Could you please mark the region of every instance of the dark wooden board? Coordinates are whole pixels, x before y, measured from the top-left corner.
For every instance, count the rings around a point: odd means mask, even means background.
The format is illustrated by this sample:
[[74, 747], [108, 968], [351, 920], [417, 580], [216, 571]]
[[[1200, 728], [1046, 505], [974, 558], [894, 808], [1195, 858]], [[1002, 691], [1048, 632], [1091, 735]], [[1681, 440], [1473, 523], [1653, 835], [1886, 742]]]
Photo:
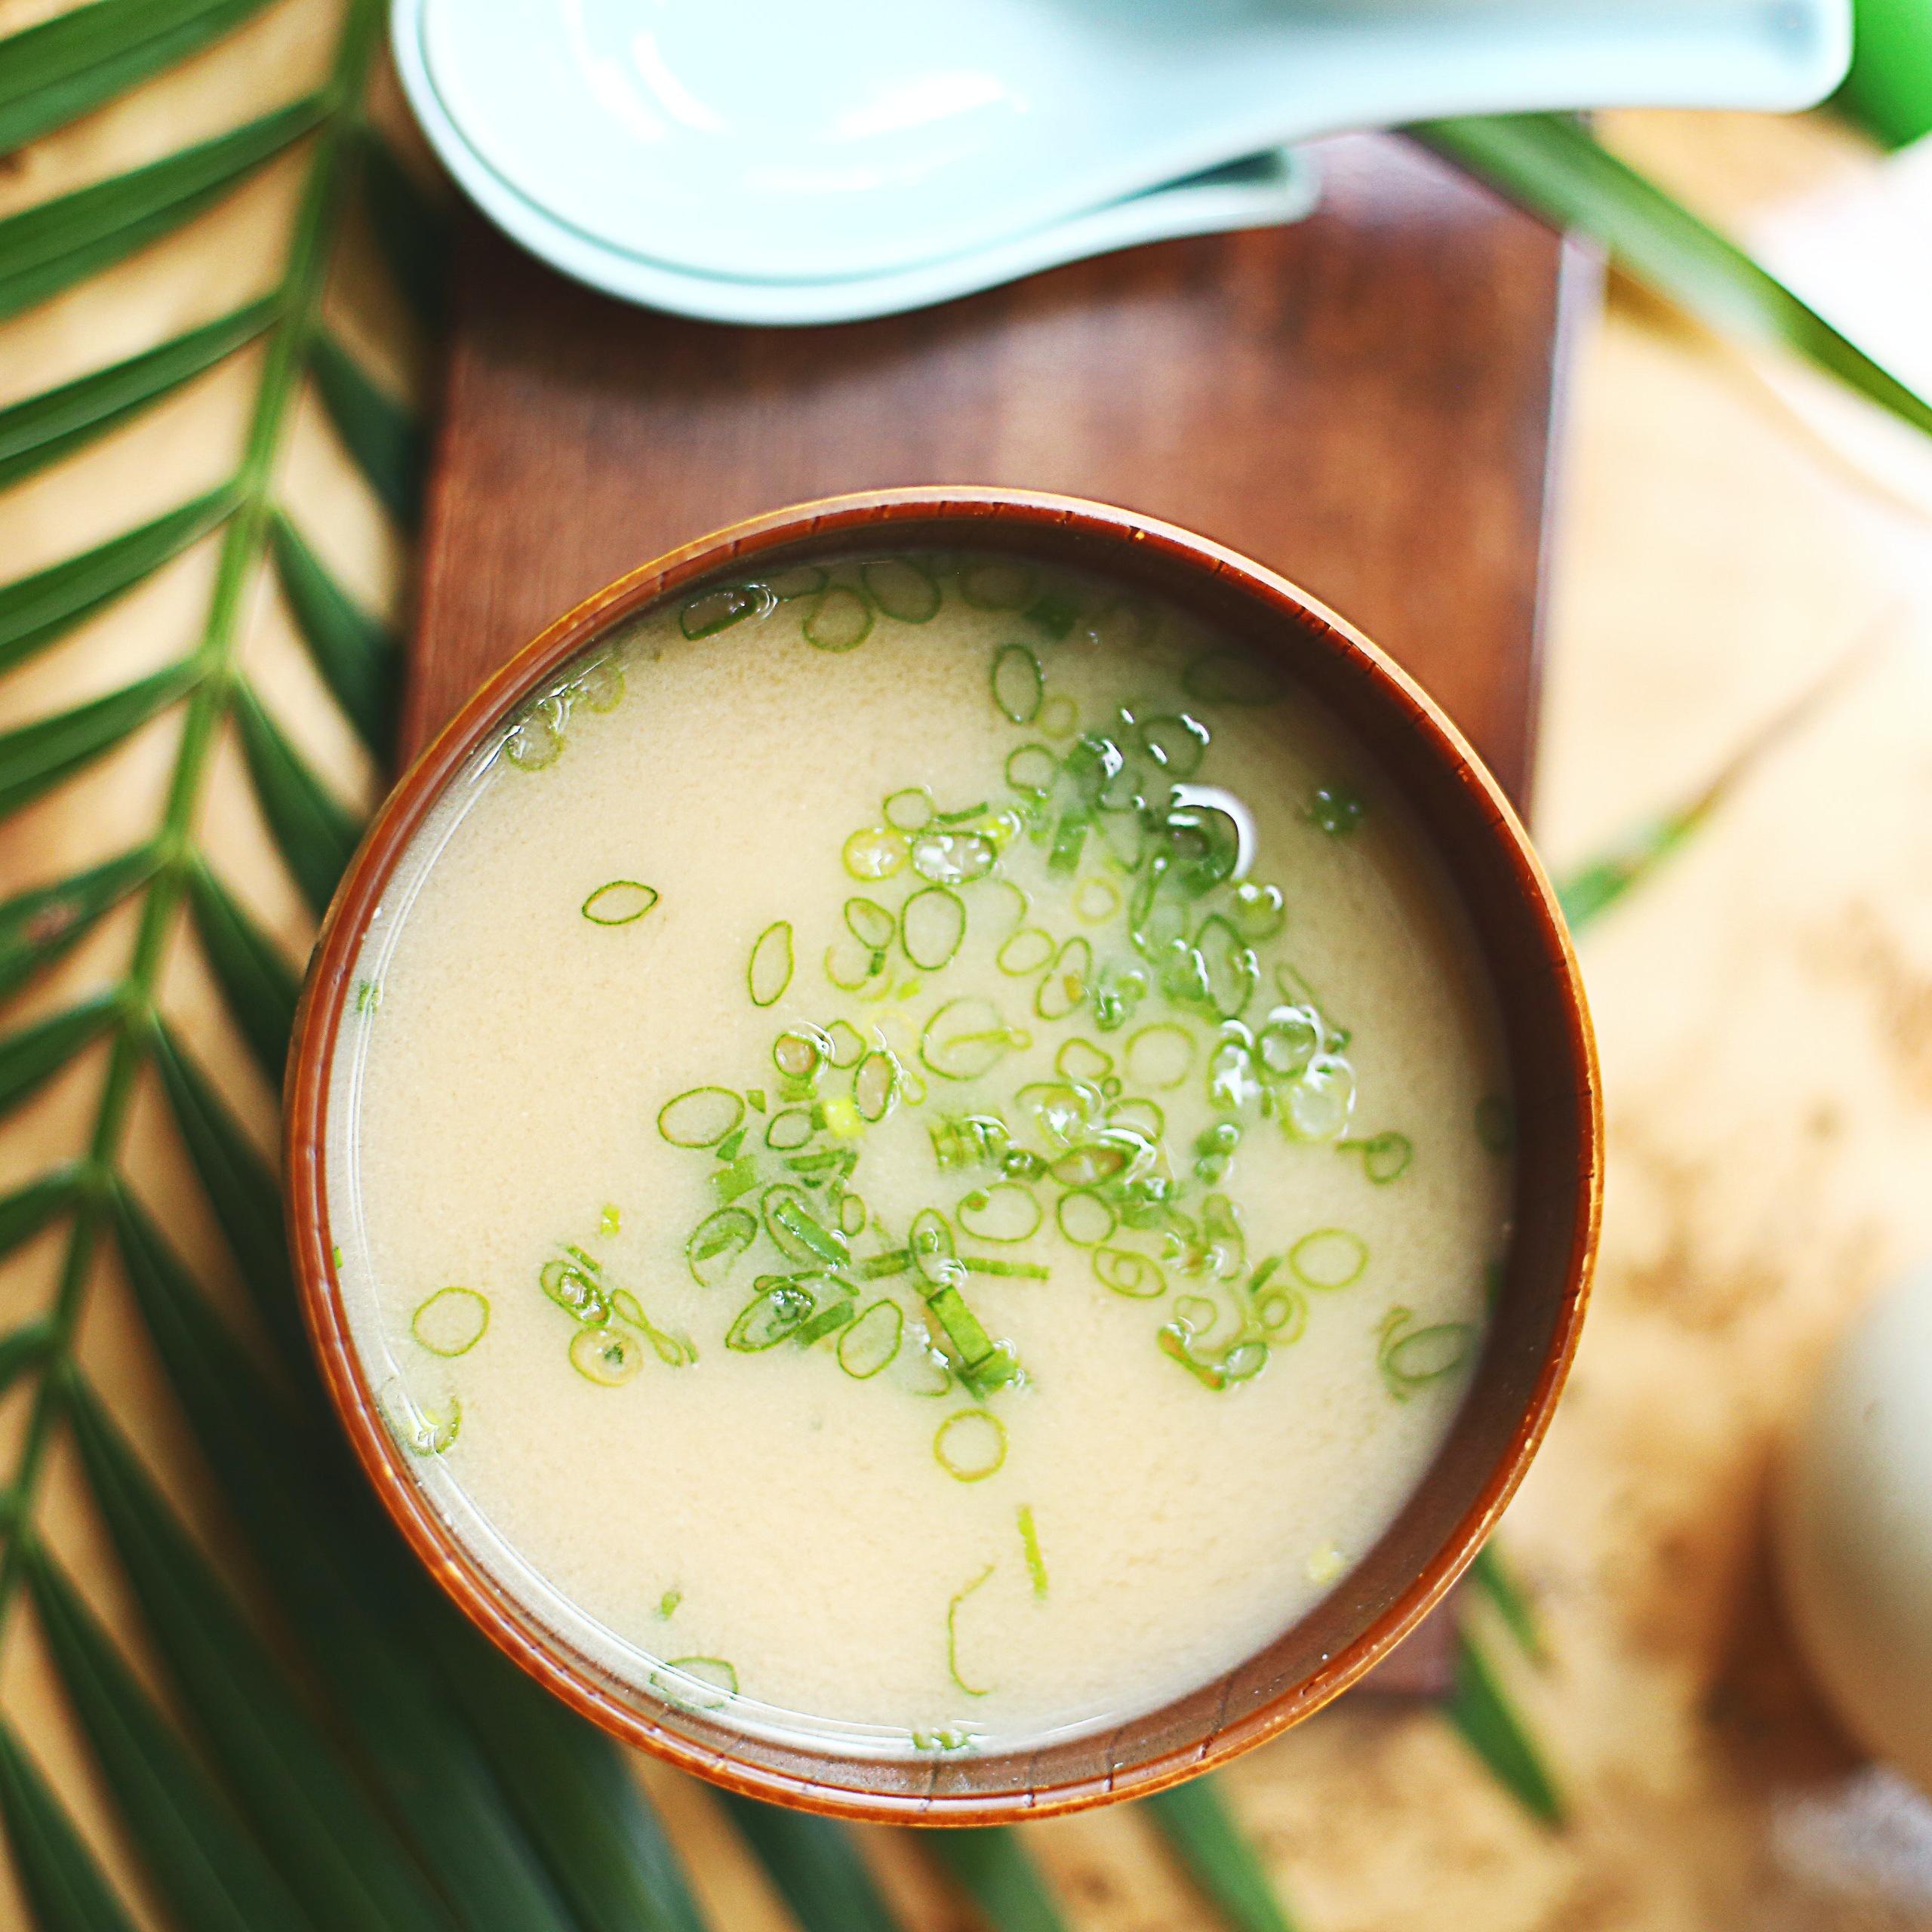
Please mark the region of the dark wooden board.
[[[1564, 312], [1582, 277], [1556, 238], [1404, 141], [1355, 136], [1322, 145], [1324, 193], [1318, 214], [1290, 229], [1165, 243], [1059, 269], [931, 311], [824, 330], [734, 329], [681, 320], [617, 304], [552, 274], [477, 220], [463, 235], [452, 358], [427, 515], [426, 568], [410, 665], [404, 746], [416, 749], [488, 672], [582, 596], [661, 552], [749, 514], [840, 491], [902, 484], [992, 484], [1061, 491], [1143, 509], [1228, 543], [1287, 575], [1362, 626], [1429, 687], [1519, 798], [1527, 787], [1534, 733], [1542, 573]], [[1382, 1666], [1370, 1687], [1428, 1694], [1446, 1684], [1450, 1639], [1438, 1617]]]

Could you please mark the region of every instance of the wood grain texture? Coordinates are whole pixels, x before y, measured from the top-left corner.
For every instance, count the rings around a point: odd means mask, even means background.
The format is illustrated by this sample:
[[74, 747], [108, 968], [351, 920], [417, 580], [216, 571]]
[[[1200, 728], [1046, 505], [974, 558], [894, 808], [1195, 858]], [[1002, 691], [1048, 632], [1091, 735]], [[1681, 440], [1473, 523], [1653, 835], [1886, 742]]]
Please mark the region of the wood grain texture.
[[721, 525], [795, 500], [894, 484], [985, 483], [1060, 491], [1140, 508], [1228, 543], [1289, 576], [1358, 623], [1420, 678], [1519, 797], [1530, 773], [1545, 513], [1565, 271], [1558, 240], [1405, 142], [1364, 136], [1324, 143], [1322, 210], [1297, 227], [1163, 244], [1064, 268], [931, 311], [826, 330], [734, 329], [617, 305], [549, 273], [479, 222], [467, 233], [404, 742], [420, 746], [484, 674], [570, 605], [629, 568]]
[[[635, 565], [718, 527], [786, 503], [860, 488], [971, 482], [1066, 491], [1145, 510], [1229, 543], [1290, 577], [1366, 629], [1429, 688], [1518, 799], [1527, 796], [1536, 720], [1544, 547], [1567, 315], [1592, 282], [1589, 268], [1548, 232], [1406, 142], [1357, 136], [1321, 144], [1322, 208], [1297, 227], [1165, 243], [1060, 269], [934, 310], [825, 330], [744, 329], [689, 321], [617, 304], [552, 274], [475, 217], [463, 233], [448, 390], [426, 519], [425, 566], [408, 675], [402, 746], [419, 749], [483, 677], [566, 608]], [[1438, 1615], [1376, 1671], [1364, 1692], [1431, 1697], [1448, 1687], [1451, 1633]]]

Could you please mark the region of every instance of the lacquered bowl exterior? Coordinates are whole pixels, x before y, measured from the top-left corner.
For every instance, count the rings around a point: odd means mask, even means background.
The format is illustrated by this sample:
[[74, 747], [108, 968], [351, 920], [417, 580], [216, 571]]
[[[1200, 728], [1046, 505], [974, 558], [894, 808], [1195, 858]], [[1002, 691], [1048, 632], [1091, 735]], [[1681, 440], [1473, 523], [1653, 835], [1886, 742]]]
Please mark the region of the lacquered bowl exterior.
[[[489, 679], [419, 758], [380, 808], [334, 897], [311, 964], [291, 1054], [285, 1120], [285, 1183], [294, 1266], [320, 1368], [359, 1459], [401, 1532], [465, 1613], [515, 1660], [580, 1712], [625, 1740], [733, 1789], [810, 1809], [906, 1823], [975, 1825], [1012, 1821], [1149, 1792], [1248, 1749], [1320, 1707], [1364, 1674], [1429, 1612], [1471, 1558], [1516, 1487], [1546, 1429], [1578, 1337], [1601, 1201], [1601, 1108], [1594, 1044], [1574, 956], [1549, 884], [1510, 806], [1473, 752], [1423, 691], [1364, 638], [1286, 580], [1210, 542], [1136, 514], [1072, 499], [1006, 491], [951, 488], [874, 492], [781, 510], [686, 546], [620, 580], [565, 615]], [[1512, 1247], [1482, 1357], [1457, 1423], [1417, 1492], [1385, 1535], [1327, 1599], [1264, 1651], [1214, 1683], [1118, 1727], [1029, 1751], [877, 1761], [760, 1740], [614, 1679], [544, 1626], [458, 1544], [384, 1426], [352, 1340], [334, 1264], [322, 1168], [333, 1055], [365, 930], [411, 837], [475, 748], [567, 658], [663, 596], [810, 555], [918, 546], [1019, 551], [1134, 582], [1161, 592], [1272, 654], [1361, 735], [1434, 840], [1466, 905], [1500, 998], [1516, 1099], [1518, 1175]]]

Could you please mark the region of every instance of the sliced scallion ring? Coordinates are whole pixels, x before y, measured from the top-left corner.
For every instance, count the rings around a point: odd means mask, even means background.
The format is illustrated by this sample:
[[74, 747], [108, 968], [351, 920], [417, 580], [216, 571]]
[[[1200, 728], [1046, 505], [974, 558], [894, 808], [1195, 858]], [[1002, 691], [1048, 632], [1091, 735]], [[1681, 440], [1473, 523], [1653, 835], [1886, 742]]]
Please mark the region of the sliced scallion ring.
[[921, 1035], [918, 1057], [930, 1070], [944, 1078], [961, 1081], [977, 1078], [991, 1070], [1010, 1049], [1026, 1044], [1027, 1035], [1009, 1028], [989, 1001], [971, 995], [947, 1001], [931, 1015]]
[[571, 1366], [585, 1379], [605, 1388], [620, 1386], [632, 1379], [643, 1367], [645, 1344], [641, 1337], [625, 1329], [608, 1325], [580, 1326], [571, 1337], [568, 1352]]
[[983, 557], [963, 561], [959, 572], [960, 592], [964, 601], [974, 608], [983, 611], [1015, 611], [1024, 609], [1034, 598], [1038, 572], [1030, 562], [1011, 558]]
[[1091, 1255], [1095, 1277], [1114, 1292], [1133, 1299], [1156, 1299], [1166, 1292], [1166, 1280], [1161, 1269], [1146, 1257], [1131, 1251], [1112, 1247], [1100, 1247]]
[[687, 1148], [712, 1147], [724, 1140], [742, 1119], [745, 1104], [738, 1093], [721, 1087], [709, 1086], [692, 1088], [666, 1102], [659, 1111], [657, 1124], [661, 1136], [672, 1144]]
[[855, 896], [845, 900], [842, 915], [848, 931], [860, 945], [872, 952], [883, 952], [891, 943], [897, 926], [893, 914], [884, 906], [870, 898]]
[[977, 831], [929, 829], [912, 838], [909, 853], [913, 869], [929, 881], [941, 884], [958, 884], [982, 878], [991, 872], [998, 855], [993, 839]]
[[941, 592], [939, 584], [923, 567], [908, 558], [890, 558], [867, 561], [861, 565], [861, 576], [866, 592], [884, 614], [904, 623], [923, 623], [930, 620], [940, 608]]
[[737, 1352], [760, 1352], [787, 1339], [811, 1316], [814, 1307], [814, 1297], [785, 1278], [769, 1278], [740, 1312], [726, 1334], [726, 1346]]
[[757, 1218], [744, 1208], [731, 1206], [718, 1209], [700, 1222], [685, 1241], [687, 1263], [695, 1281], [708, 1287], [725, 1278], [741, 1254], [750, 1246], [759, 1232]]
[[789, 921], [780, 919], [771, 923], [758, 936], [752, 950], [747, 970], [747, 989], [753, 1004], [761, 1008], [771, 1006], [783, 995], [792, 977], [794, 964], [792, 927]]
[[814, 598], [802, 627], [805, 641], [818, 649], [840, 654], [856, 648], [869, 634], [874, 623], [873, 609], [863, 593], [849, 586], [832, 583]]
[[990, 672], [990, 687], [995, 706], [1009, 721], [1017, 724], [1032, 724], [1038, 716], [1044, 695], [1043, 675], [1038, 657], [1029, 646], [1011, 642], [1001, 646], [993, 656]]
[[961, 1198], [955, 1211], [961, 1227], [978, 1240], [1005, 1244], [1026, 1241], [1038, 1231], [1043, 1218], [1043, 1209], [1031, 1190], [1017, 1183], [1004, 1180], [970, 1193]]
[[1060, 768], [1059, 760], [1044, 744], [1031, 743], [1017, 747], [1007, 758], [1004, 769], [1007, 782], [1012, 789], [1029, 798], [1044, 799], [1051, 790]]
[[475, 1346], [488, 1331], [491, 1309], [488, 1298], [472, 1288], [453, 1285], [443, 1287], [429, 1296], [416, 1309], [411, 1319], [411, 1335], [428, 1352], [447, 1358], [460, 1356]]
[[1289, 1251], [1288, 1262], [1292, 1272], [1305, 1287], [1321, 1291], [1336, 1291], [1351, 1285], [1361, 1278], [1368, 1263], [1369, 1251], [1366, 1242], [1351, 1231], [1333, 1227], [1316, 1230], [1302, 1237]]
[[680, 628], [687, 639], [695, 641], [713, 635], [755, 614], [765, 614], [775, 605], [776, 597], [768, 586], [754, 583], [719, 586], [699, 592], [681, 607], [679, 615]]
[[842, 859], [846, 872], [852, 877], [865, 881], [875, 881], [891, 876], [906, 866], [909, 851], [906, 836], [888, 826], [862, 829], [851, 835], [843, 848]]
[[1000, 970], [1012, 977], [1027, 977], [1041, 970], [1051, 960], [1057, 949], [1052, 934], [1039, 928], [1023, 928], [1012, 934], [1002, 943], [995, 959]]
[[613, 927], [629, 924], [641, 918], [658, 903], [660, 895], [654, 888], [635, 880], [612, 880], [594, 889], [585, 899], [580, 909], [583, 918], [595, 924]]
[[928, 886], [909, 896], [902, 909], [899, 924], [900, 937], [906, 956], [922, 971], [937, 971], [946, 964], [957, 952], [964, 935], [967, 916], [964, 902], [947, 887]]
[[855, 1380], [870, 1379], [888, 1366], [900, 1352], [903, 1327], [903, 1312], [897, 1303], [888, 1298], [881, 1298], [866, 1306], [840, 1335], [835, 1349], [840, 1367]]
[[985, 1480], [996, 1472], [1005, 1460], [1008, 1447], [1006, 1429], [998, 1418], [984, 1409], [969, 1408], [956, 1411], [941, 1422], [934, 1438], [933, 1454], [942, 1468], [956, 1480], [966, 1484]]

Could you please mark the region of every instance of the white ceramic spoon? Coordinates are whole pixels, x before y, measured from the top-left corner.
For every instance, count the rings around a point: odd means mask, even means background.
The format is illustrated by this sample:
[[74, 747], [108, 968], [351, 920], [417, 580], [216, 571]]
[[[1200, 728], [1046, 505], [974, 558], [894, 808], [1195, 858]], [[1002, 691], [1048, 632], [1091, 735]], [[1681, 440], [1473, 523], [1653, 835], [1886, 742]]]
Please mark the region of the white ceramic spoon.
[[1842, 72], [1849, 42], [1846, 0], [397, 0], [397, 40], [419, 111], [426, 94], [487, 169], [552, 223], [606, 249], [688, 275], [805, 284], [893, 273], [995, 245], [1226, 162], [1320, 133], [1463, 112], [1634, 103], [1792, 107], [1818, 98]]
[[857, 320], [931, 306], [1060, 264], [1158, 239], [1291, 223], [1309, 211], [1317, 198], [1318, 171], [1311, 158], [1278, 149], [951, 257], [875, 275], [801, 283], [746, 281], [688, 273], [623, 251], [556, 221], [489, 168], [446, 116], [401, 42], [400, 69], [429, 137], [461, 186], [504, 232], [558, 269], [609, 294], [659, 309], [709, 321], [752, 325], [803, 325]]

